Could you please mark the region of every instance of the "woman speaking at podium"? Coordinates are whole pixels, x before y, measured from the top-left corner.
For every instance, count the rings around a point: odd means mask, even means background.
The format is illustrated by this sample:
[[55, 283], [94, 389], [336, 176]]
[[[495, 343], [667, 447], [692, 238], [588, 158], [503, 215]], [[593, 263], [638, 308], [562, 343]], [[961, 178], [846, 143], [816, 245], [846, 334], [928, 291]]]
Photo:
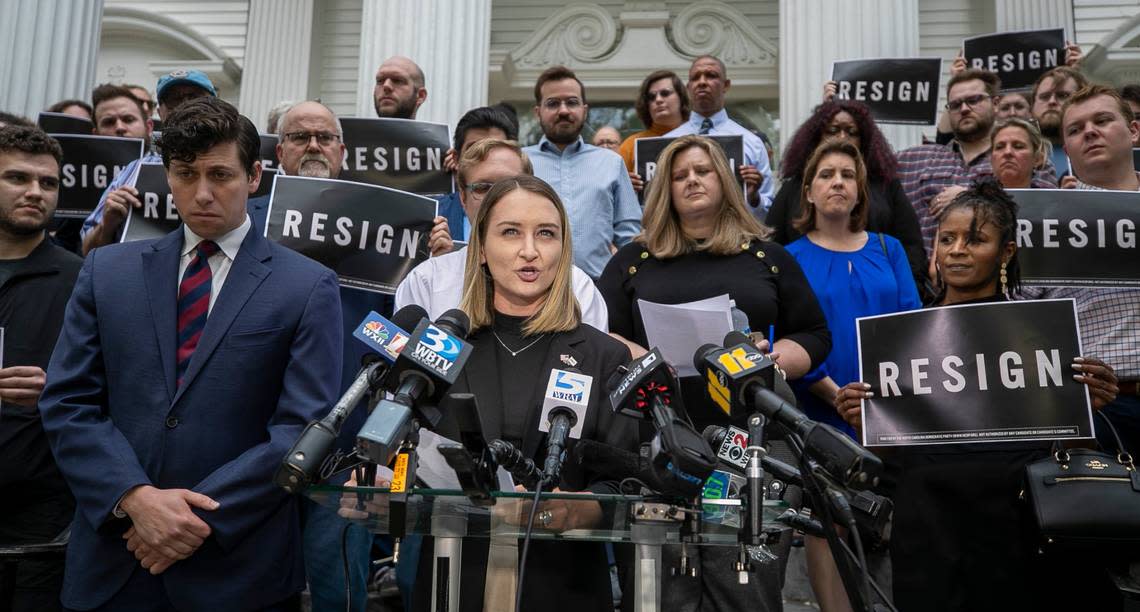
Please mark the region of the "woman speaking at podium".
[[[571, 286], [572, 253], [568, 217], [556, 192], [542, 180], [527, 175], [498, 181], [483, 199], [471, 234], [461, 307], [470, 317], [471, 329], [467, 340], [475, 349], [451, 392], [466, 392], [475, 394], [486, 439], [506, 439], [541, 466], [546, 454], [545, 435], [539, 429], [544, 394], [553, 369], [575, 369], [592, 378], [582, 436], [633, 451], [636, 446], [636, 422], [614, 414], [608, 403], [606, 380], [617, 368], [631, 360], [625, 345], [581, 322], [581, 312]], [[531, 541], [522, 588], [522, 609], [549, 611], [612, 610], [613, 601], [606, 553], [601, 543], [537, 540]], [[513, 610], [513, 568], [493, 567], [488, 573], [487, 539], [464, 541], [460, 605], [463, 610]], [[539, 504], [534, 532], [559, 532], [595, 526], [602, 520], [602, 508], [597, 502], [552, 500]], [[618, 483], [566, 461], [563, 467], [559, 490], [618, 493]], [[416, 609], [425, 608], [430, 598], [430, 569], [417, 580]], [[458, 440], [455, 422], [445, 415], [437, 433]]]

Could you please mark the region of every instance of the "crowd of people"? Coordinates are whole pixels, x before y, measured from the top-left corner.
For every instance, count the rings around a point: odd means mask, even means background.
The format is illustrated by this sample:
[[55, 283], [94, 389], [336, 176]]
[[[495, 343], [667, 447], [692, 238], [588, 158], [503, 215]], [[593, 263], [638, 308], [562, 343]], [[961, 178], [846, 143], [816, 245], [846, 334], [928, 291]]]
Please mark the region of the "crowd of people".
[[[392, 296], [339, 286], [334, 272], [264, 237], [270, 196], [251, 197], [263, 180], [257, 127], [224, 100], [204, 73], [181, 69], [160, 78], [155, 89], [104, 83], [89, 100], [64, 100], [45, 110], [90, 119], [95, 134], [143, 139], [148, 151], [113, 180], [87, 220], [54, 221], [63, 155], [58, 143], [25, 118], [0, 113], [0, 323], [5, 351], [0, 376], [0, 547], [67, 542], [66, 559], [25, 559], [14, 576], [14, 610], [298, 610], [306, 588], [314, 610], [365, 609], [375, 537], [324, 506], [288, 496], [271, 482], [278, 464], [307, 423], [323, 416], [352, 381], [366, 349], [349, 337], [363, 317], [418, 304], [433, 318], [458, 307], [470, 317], [472, 356], [454, 389], [477, 394], [486, 436], [507, 440], [539, 461], [541, 393], [550, 369], [571, 365], [595, 380], [582, 437], [635, 452], [645, 431], [608, 409], [604, 381], [620, 366], [652, 349], [639, 303], [681, 304], [727, 294], [755, 330], [771, 324], [770, 340], [756, 346], [775, 360], [806, 414], [861, 441], [863, 400], [873, 395], [859, 375], [856, 318], [933, 307], [1024, 299], [1073, 298], [1085, 354], [1072, 360], [1074, 377], [1121, 433], [1125, 451], [1140, 453], [1140, 289], [1021, 287], [1016, 238], [1017, 205], [1005, 190], [1032, 188], [1140, 191], [1131, 148], [1140, 144], [1140, 85], [1117, 90], [1092, 83], [1079, 71], [1080, 50], [1070, 46], [1067, 64], [1041, 75], [1030, 93], [1002, 93], [998, 75], [954, 62], [937, 141], [894, 152], [865, 104], [837, 98], [834, 83], [784, 149], [778, 179], [764, 137], [730, 118], [726, 108], [731, 81], [724, 61], [698, 56], [685, 76], [658, 70], [644, 78], [633, 104], [644, 129], [628, 135], [604, 126], [586, 143], [587, 84], [561, 65], [536, 78], [533, 110], [544, 135], [528, 147], [518, 142], [518, 118], [508, 104], [475, 108], [458, 118], [445, 165], [459, 189], [442, 196], [426, 246], [433, 256], [409, 271]], [[895, 503], [892, 537], [878, 552], [899, 610], [1119, 609], [1119, 595], [1105, 572], [1134, 560], [1104, 556], [1082, 560], [1079, 572], [1057, 556], [1042, 553], [1017, 501], [1025, 464], [1050, 454], [1049, 441], [905, 447], [882, 453], [889, 473], [879, 491]], [[525, 610], [610, 610], [613, 550], [596, 544], [534, 543], [522, 592]], [[668, 610], [781, 609], [782, 563], [760, 565], [755, 580], [738, 585], [727, 550], [704, 549], [699, 577], [662, 576]], [[338, 178], [346, 152], [340, 120], [326, 104], [311, 99], [277, 107], [269, 120], [282, 175]], [[131, 172], [138, 163], [162, 163], [183, 225], [161, 240], [120, 243], [128, 212], [142, 206]], [[395, 56], [377, 68], [373, 97], [377, 117], [413, 120], [429, 93], [427, 76], [410, 58]], [[495, 550], [465, 548], [463, 609], [505, 610], [513, 602], [485, 561]], [[852, 609], [831, 552], [822, 538], [805, 537], [811, 586], [826, 612]], [[397, 571], [406, 609], [429, 608], [431, 555], [409, 548]], [[679, 387], [686, 417], [696, 429], [729, 423], [697, 377], [684, 377]], [[548, 501], [540, 525], [555, 531], [589, 527], [602, 519], [598, 505]], [[576, 466], [563, 473], [559, 490], [617, 493], [614, 476]], [[670, 137], [650, 181], [636, 173], [633, 143], [646, 137]], [[714, 135], [741, 136], [745, 159], [733, 169]], [[361, 409], [345, 423], [337, 446], [350, 451], [365, 415]], [[438, 432], [457, 439], [457, 424], [445, 417]], [[617, 579], [629, 606], [631, 582]], [[152, 143], [156, 112], [162, 137]]]

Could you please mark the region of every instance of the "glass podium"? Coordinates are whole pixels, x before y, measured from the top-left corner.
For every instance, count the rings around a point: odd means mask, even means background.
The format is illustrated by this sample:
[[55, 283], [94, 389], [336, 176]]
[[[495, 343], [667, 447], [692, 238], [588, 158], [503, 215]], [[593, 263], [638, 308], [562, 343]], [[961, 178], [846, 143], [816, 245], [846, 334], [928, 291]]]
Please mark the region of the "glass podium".
[[[437, 601], [446, 602], [446, 610], [458, 610], [462, 538], [496, 538], [504, 540], [523, 537], [534, 496], [533, 492], [492, 492], [493, 505], [476, 505], [460, 490], [412, 489], [402, 501], [391, 502], [388, 489], [373, 487], [343, 487], [316, 485], [307, 489], [305, 494], [320, 505], [336, 510], [339, 515], [360, 524], [373, 533], [400, 536], [418, 534], [434, 536], [434, 571], [449, 574], [434, 576], [433, 610], [438, 610]], [[559, 492], [542, 494], [540, 505], [556, 499], [564, 508], [577, 510], [576, 515], [591, 517], [590, 526], [565, 529], [558, 525], [545, 526], [536, 518], [531, 539], [623, 543], [635, 544], [634, 612], [655, 612], [660, 609], [661, 578], [663, 574], [662, 547], [666, 544], [682, 544], [689, 546], [738, 546], [738, 531], [743, 521], [739, 499], [703, 500], [698, 538], [682, 537], [682, 527], [691, 511], [641, 496]], [[762, 520], [764, 533], [774, 537], [788, 528], [775, 520], [789, 507], [783, 500], [765, 500]]]

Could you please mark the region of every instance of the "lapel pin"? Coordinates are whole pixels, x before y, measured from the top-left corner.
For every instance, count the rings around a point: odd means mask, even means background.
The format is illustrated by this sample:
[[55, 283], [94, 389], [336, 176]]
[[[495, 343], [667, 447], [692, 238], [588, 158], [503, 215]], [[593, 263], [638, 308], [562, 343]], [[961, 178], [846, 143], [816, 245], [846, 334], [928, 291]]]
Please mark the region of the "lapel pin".
[[576, 367], [578, 363], [577, 359], [572, 356], [568, 354], [561, 354], [560, 357], [561, 362], [566, 365], [570, 367]]

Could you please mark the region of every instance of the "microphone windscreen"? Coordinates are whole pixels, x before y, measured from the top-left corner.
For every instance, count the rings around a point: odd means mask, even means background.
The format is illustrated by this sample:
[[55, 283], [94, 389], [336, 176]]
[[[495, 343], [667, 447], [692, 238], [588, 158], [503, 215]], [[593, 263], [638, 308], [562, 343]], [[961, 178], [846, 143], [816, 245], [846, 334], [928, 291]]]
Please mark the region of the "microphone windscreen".
[[461, 338], [466, 338], [468, 332], [470, 327], [470, 320], [466, 313], [460, 309], [455, 308], [445, 312], [435, 321], [438, 325], [446, 329], [450, 327], [449, 331]]
[[728, 348], [742, 344], [754, 345], [750, 337], [742, 332], [737, 330], [733, 330], [726, 334], [723, 341], [723, 347]]
[[415, 304], [410, 304], [395, 312], [391, 320], [397, 327], [410, 333], [419, 323], [422, 319], [428, 317], [428, 313], [422, 306]]

